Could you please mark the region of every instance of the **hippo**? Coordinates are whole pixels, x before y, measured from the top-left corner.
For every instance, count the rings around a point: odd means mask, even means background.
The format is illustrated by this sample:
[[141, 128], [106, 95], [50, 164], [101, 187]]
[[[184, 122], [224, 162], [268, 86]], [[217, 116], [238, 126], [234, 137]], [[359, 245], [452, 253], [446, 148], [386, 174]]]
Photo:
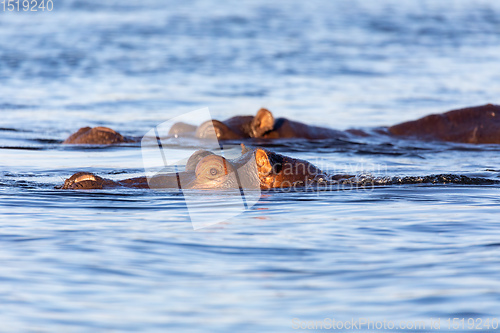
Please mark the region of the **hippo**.
[[[309, 125], [299, 122], [282, 118], [275, 119], [269, 110], [262, 108], [257, 112], [256, 116], [236, 116], [223, 121], [213, 120], [205, 122], [198, 126], [184, 123], [175, 123], [167, 135], [174, 137], [183, 136], [201, 138], [216, 138], [220, 140], [248, 140], [257, 139], [262, 140], [285, 139], [303, 139], [310, 140], [333, 139], [343, 139], [354, 136], [370, 136], [366, 132], [358, 130], [350, 130], [344, 131]], [[432, 140], [463, 143], [480, 144], [500, 144], [500, 106], [491, 104], [486, 105], [455, 110], [440, 114], [430, 115], [417, 120], [406, 122], [392, 126], [376, 129], [375, 132], [393, 137], [414, 138], [422, 140]], [[134, 137], [126, 137], [112, 129], [105, 127], [85, 127], [80, 129], [65, 140], [62, 144], [109, 144], [139, 142], [142, 138]]]
[[116, 181], [106, 179], [91, 173], [81, 172], [76, 173], [65, 181], [63, 185], [56, 188], [65, 189], [104, 189], [121, 187], [138, 188], [161, 188], [210, 190], [245, 189], [256, 189], [265, 190], [290, 188], [301, 189], [313, 186], [343, 185], [366, 186], [396, 184], [434, 183], [479, 184], [498, 184], [500, 181], [478, 178], [470, 178], [465, 176], [443, 175], [420, 177], [367, 178], [344, 174], [334, 175], [329, 175], [307, 161], [282, 155], [263, 148], [257, 148], [249, 149], [242, 144], [242, 153], [240, 157], [230, 160], [206, 150], [197, 151], [188, 159], [184, 172], [158, 174], [150, 178], [139, 177]]
[[466, 108], [447, 112], [443, 114], [436, 114], [427, 116], [417, 120], [403, 123], [389, 127], [388, 130], [391, 135], [398, 136], [411, 137], [428, 140], [435, 140], [451, 142], [456, 142], [476, 144], [500, 144], [500, 106], [496, 105], [488, 104], [482, 106]]
[[147, 188], [219, 189], [232, 189], [244, 186], [254, 188], [266, 189], [295, 186], [316, 181], [320, 179], [326, 179], [326, 175], [317, 167], [306, 161], [281, 155], [262, 148], [249, 149], [242, 144], [242, 153], [240, 157], [230, 160], [206, 150], [197, 151], [188, 159], [184, 172], [160, 174], [153, 176], [149, 180], [145, 177], [139, 177], [117, 181], [102, 178], [94, 174], [81, 172], [75, 174], [66, 180], [61, 189], [98, 189], [118, 187]]

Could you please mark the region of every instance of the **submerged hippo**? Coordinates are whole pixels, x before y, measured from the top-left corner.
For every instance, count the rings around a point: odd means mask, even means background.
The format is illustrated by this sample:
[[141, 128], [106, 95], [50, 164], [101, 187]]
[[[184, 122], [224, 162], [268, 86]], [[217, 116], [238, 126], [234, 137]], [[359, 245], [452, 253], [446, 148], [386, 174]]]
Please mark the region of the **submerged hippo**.
[[257, 189], [266, 190], [278, 188], [303, 188], [311, 186], [321, 186], [347, 184], [358, 186], [375, 185], [427, 183], [489, 184], [495, 184], [499, 182], [491, 180], [452, 175], [444, 175], [421, 177], [366, 178], [349, 175], [328, 175], [312, 164], [307, 161], [284, 156], [262, 148], [247, 149], [242, 143], [242, 155], [235, 159], [231, 160], [204, 150], [197, 151], [189, 158], [183, 172], [158, 174], [150, 178], [140, 177], [116, 181], [103, 178], [91, 173], [79, 172], [68, 178], [60, 188], [65, 189], [100, 189], [121, 187], [146, 188], [203, 189], [207, 190], [220, 189]]
[[227, 189], [244, 187], [265, 189], [296, 186], [302, 184], [314, 182], [320, 179], [325, 179], [326, 175], [314, 165], [306, 161], [285, 156], [261, 148], [249, 149], [242, 145], [242, 155], [238, 158], [231, 160], [204, 150], [197, 151], [189, 158], [183, 172], [159, 174], [149, 179], [145, 177], [140, 177], [116, 181], [105, 179], [90, 173], [79, 172], [67, 179], [62, 187], [64, 189], [96, 189], [117, 187], [121, 186], [137, 188], [172, 188], [195, 189]]
[[[357, 130], [340, 131], [327, 128], [307, 125], [303, 123], [281, 118], [275, 119], [270, 111], [266, 109], [260, 109], [255, 116], [238, 116], [222, 121], [212, 120], [197, 126], [184, 123], [175, 123], [168, 133], [172, 136], [188, 136], [200, 138], [211, 138], [215, 136], [220, 140], [265, 139], [300, 138], [311, 140], [343, 138], [354, 135], [367, 136], [365, 132]], [[473, 107], [450, 111], [442, 114], [430, 115], [420, 119], [395, 125], [390, 127], [377, 129], [376, 132], [398, 137], [411, 137], [426, 140], [434, 140], [480, 144], [500, 144], [500, 106], [488, 104], [483, 106]], [[80, 129], [63, 142], [63, 144], [110, 144], [132, 142], [138, 142], [142, 138], [132, 137], [126, 137], [107, 127], [86, 127]]]

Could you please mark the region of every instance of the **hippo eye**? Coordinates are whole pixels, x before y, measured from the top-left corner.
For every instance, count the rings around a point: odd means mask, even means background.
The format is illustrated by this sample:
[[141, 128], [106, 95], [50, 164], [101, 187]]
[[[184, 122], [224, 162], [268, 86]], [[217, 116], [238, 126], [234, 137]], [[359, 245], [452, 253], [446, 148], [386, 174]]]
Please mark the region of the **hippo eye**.
[[221, 156], [214, 155], [210, 155], [201, 159], [197, 165], [195, 172], [196, 178], [199, 182], [203, 182], [212, 181], [227, 175], [231, 172], [233, 172], [233, 168], [231, 164]]

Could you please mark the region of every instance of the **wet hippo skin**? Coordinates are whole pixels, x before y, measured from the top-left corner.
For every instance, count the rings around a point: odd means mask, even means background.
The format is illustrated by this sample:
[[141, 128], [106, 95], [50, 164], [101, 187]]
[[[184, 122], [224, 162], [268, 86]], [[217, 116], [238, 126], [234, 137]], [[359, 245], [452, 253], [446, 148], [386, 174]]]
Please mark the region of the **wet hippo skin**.
[[63, 144], [111, 144], [129, 142], [135, 141], [124, 137], [119, 133], [109, 128], [105, 127], [96, 127], [92, 128], [88, 127], [83, 127], [85, 128], [80, 128], [77, 132], [73, 134], [64, 141]]
[[266, 189], [297, 186], [323, 179], [327, 176], [317, 167], [306, 161], [285, 156], [260, 148], [248, 149], [242, 145], [242, 154], [239, 158], [231, 160], [204, 150], [197, 151], [190, 157], [183, 172], [159, 174], [149, 179], [145, 177], [140, 177], [116, 181], [106, 179], [91, 173], [79, 172], [68, 178], [60, 188], [65, 189], [97, 189], [121, 187], [144, 188], [171, 188], [194, 189], [233, 189], [242, 187]]
[[220, 140], [229, 140], [254, 138], [263, 139], [274, 139], [293, 138], [313, 140], [322, 139], [342, 138], [347, 137], [346, 133], [337, 130], [321, 127], [313, 126], [283, 118], [275, 119], [269, 110], [262, 108], [257, 113], [255, 117], [251, 116], [241, 116], [233, 117], [223, 122], [214, 120], [205, 122], [198, 127], [195, 136], [199, 138], [210, 138], [215, 136]]
[[441, 114], [430, 115], [414, 121], [407, 122], [393, 126], [388, 129], [392, 135], [414, 137], [424, 139], [480, 144], [489, 144], [500, 143], [500, 106], [489, 104], [483, 106], [460, 109]]
[[[313, 126], [283, 118], [275, 119], [270, 111], [266, 109], [260, 109], [255, 116], [237, 116], [223, 121], [211, 120], [196, 126], [184, 123], [175, 123], [169, 131], [169, 136], [182, 136], [202, 138], [216, 138], [220, 140], [268, 139], [276, 139], [291, 138], [313, 140], [343, 138], [350, 136], [368, 136], [365, 132], [357, 130], [340, 131], [323, 127]], [[487, 105], [456, 110], [441, 114], [432, 115], [413, 121], [403, 123], [389, 127], [383, 132], [389, 135], [399, 137], [410, 137], [425, 140], [434, 140], [480, 144], [500, 143], [500, 106], [489, 104]], [[141, 139], [125, 137], [113, 130], [105, 127], [97, 127], [93, 128], [85, 127], [76, 132], [62, 143], [67, 144], [111, 144], [127, 142], [137, 142]]]
[[342, 185], [366, 186], [396, 184], [435, 183], [478, 184], [498, 184], [500, 181], [453, 175], [444, 175], [417, 177], [372, 178], [368, 180], [364, 177], [359, 178], [349, 175], [328, 175], [312, 164], [306, 161], [278, 154], [263, 148], [248, 149], [242, 145], [242, 155], [238, 158], [229, 160], [208, 151], [200, 150], [196, 152], [189, 158], [184, 171], [175, 173], [159, 173], [151, 178], [139, 177], [116, 181], [106, 179], [91, 173], [79, 172], [69, 178], [58, 188], [79, 190], [84, 189], [101, 189], [125, 187], [134, 188], [142, 188], [163, 189], [167, 188], [176, 189], [223, 190], [240, 188], [254, 190], [259, 189], [263, 190], [292, 188], [297, 189], [317, 186]]

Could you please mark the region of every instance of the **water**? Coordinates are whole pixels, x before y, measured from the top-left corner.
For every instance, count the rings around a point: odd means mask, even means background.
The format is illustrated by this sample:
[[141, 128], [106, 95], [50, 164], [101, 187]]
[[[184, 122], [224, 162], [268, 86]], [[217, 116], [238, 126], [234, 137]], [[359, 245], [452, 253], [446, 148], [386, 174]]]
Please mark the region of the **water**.
[[[140, 136], [159, 123], [177, 115], [208, 106], [215, 119], [254, 112], [263, 105], [278, 115], [339, 129], [378, 127], [460, 107], [499, 102], [500, 4], [495, 1], [335, 1], [237, 2], [187, 1], [179, 3], [150, 0], [138, 3], [83, 1], [55, 2], [53, 12], [0, 14], [0, 280], [2, 331], [123, 331], [294, 332], [293, 321], [363, 318], [392, 321], [442, 318], [441, 327], [446, 330], [446, 318], [497, 318], [500, 303], [499, 254], [499, 185], [408, 185], [312, 192], [267, 191], [252, 209], [228, 221], [193, 232], [182, 196], [172, 192], [123, 189], [82, 192], [53, 189], [76, 171], [89, 171], [116, 180], [143, 174], [140, 148], [136, 145], [98, 148], [66, 147], [58, 143], [81, 126], [109, 126], [127, 135]], [[345, 142], [282, 142], [271, 148], [281, 153], [308, 160], [333, 173], [371, 173], [377, 176], [407, 176], [449, 173], [499, 180], [499, 147], [397, 140], [377, 137]]]

